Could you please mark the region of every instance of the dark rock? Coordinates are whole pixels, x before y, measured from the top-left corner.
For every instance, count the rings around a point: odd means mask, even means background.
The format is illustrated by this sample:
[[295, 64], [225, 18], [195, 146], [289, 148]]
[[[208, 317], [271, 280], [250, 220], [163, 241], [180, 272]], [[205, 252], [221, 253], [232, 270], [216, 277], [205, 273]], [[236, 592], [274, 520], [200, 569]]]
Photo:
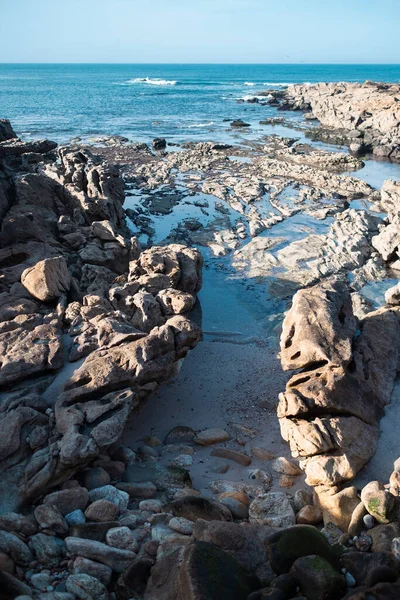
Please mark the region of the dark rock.
[[231, 122], [231, 127], [239, 128], [246, 127], [250, 127], [250, 124], [246, 123], [240, 119], [239, 119]]
[[191, 427], [183, 426], [176, 426], [168, 432], [168, 433], [165, 437], [164, 442], [166, 445], [173, 444], [182, 444], [194, 442], [193, 441], [195, 437], [195, 433]]
[[200, 519], [207, 521], [228, 521], [232, 520], [229, 510], [220, 503], [200, 496], [189, 496], [172, 502], [167, 508], [177, 517], [181, 517], [193, 521]]
[[336, 600], [342, 597], [346, 587], [344, 577], [334, 569], [330, 563], [322, 557], [314, 555], [300, 557], [293, 563], [290, 572], [296, 580], [302, 592], [308, 600]]
[[371, 587], [379, 583], [387, 582], [392, 583], [396, 582], [398, 578], [398, 572], [394, 569], [384, 565], [376, 567], [370, 571], [365, 581], [365, 585]]
[[272, 588], [276, 588], [284, 592], [286, 598], [290, 598], [295, 595], [296, 590], [297, 586], [296, 580], [290, 573], [286, 573], [278, 576], [271, 582], [270, 587]]
[[381, 524], [368, 530], [368, 534], [372, 539], [372, 552], [376, 552], [391, 551], [392, 544], [392, 540], [397, 537], [400, 537], [400, 524], [397, 520], [389, 524]]
[[163, 150], [165, 149], [167, 144], [165, 139], [163, 138], [156, 138], [152, 141], [152, 145], [153, 149], [158, 151]]
[[357, 552], [344, 553], [340, 560], [341, 564], [354, 578], [357, 585], [361, 585], [365, 584], [367, 579], [371, 573], [378, 569], [385, 567], [391, 570], [395, 569], [397, 573], [399, 569], [398, 563], [394, 557], [390, 552], [373, 552], [371, 553]]
[[0, 571], [0, 580], [1, 600], [13, 600], [19, 596], [25, 596], [32, 597], [32, 592], [29, 586], [19, 580], [10, 574], [6, 573]]
[[143, 557], [135, 560], [119, 578], [116, 587], [116, 593], [118, 600], [128, 600], [144, 593], [150, 576], [151, 570], [154, 565], [154, 559]]
[[312, 553], [325, 559], [330, 562], [332, 566], [338, 567], [338, 559], [334, 551], [325, 538], [315, 527], [307, 525], [297, 525], [274, 534], [267, 540], [267, 550], [272, 568], [276, 573], [281, 574], [289, 572], [292, 565], [297, 559], [304, 556], [308, 556]]
[[109, 521], [107, 522], [100, 522], [96, 523], [94, 522], [75, 525], [70, 529], [69, 534], [72, 537], [76, 537], [103, 542], [107, 533], [109, 529], [114, 528], [119, 526], [119, 521]]
[[124, 476], [124, 481], [130, 483], [142, 483], [150, 481], [154, 483], [159, 491], [165, 491], [169, 488], [174, 488], [191, 487], [192, 483], [188, 471], [180, 467], [166, 467], [157, 463], [151, 463], [147, 462], [144, 464], [132, 464], [127, 466]]
[[77, 509], [85, 510], [86, 507], [89, 501], [89, 495], [87, 489], [82, 487], [73, 487], [75, 488], [57, 491], [46, 496], [43, 501], [44, 504], [50, 504], [56, 506], [63, 516]]
[[7, 119], [0, 119], [0, 142], [2, 142], [11, 139], [16, 138], [17, 136], [13, 129], [9, 120]]

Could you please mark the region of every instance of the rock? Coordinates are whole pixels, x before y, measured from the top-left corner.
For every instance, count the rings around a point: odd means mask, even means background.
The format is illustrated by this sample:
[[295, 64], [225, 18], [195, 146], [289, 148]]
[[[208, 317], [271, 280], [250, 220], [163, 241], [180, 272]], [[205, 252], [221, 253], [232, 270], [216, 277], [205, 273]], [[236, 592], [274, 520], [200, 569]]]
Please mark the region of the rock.
[[10, 556], [16, 564], [21, 565], [25, 565], [30, 563], [33, 559], [33, 555], [28, 547], [20, 538], [15, 535], [11, 533], [0, 530], [0, 551]]
[[102, 499], [106, 500], [116, 505], [120, 510], [124, 510], [127, 508], [129, 501], [129, 496], [126, 492], [122, 491], [111, 485], [108, 485], [93, 489], [89, 491], [89, 497], [91, 502]]
[[47, 505], [52, 505], [56, 507], [63, 516], [75, 510], [79, 509], [83, 511], [86, 507], [89, 501], [89, 495], [87, 489], [82, 487], [75, 487], [71, 489], [66, 489], [54, 492], [48, 495], [44, 498], [43, 503]]
[[15, 513], [10, 512], [8, 513], [3, 513], [0, 517], [0, 529], [5, 531], [22, 533], [22, 534], [27, 536], [34, 535], [38, 530], [37, 523], [35, 519], [31, 516], [26, 516]]
[[34, 266], [27, 269], [21, 274], [21, 282], [24, 286], [35, 298], [44, 302], [51, 301], [61, 296], [69, 291], [71, 278], [65, 258], [61, 256], [53, 258], [49, 258], [39, 262]]
[[178, 467], [189, 468], [193, 463], [193, 459], [191, 455], [186, 454], [182, 454], [176, 457], [175, 457], [172, 463], [173, 468], [174, 467]]
[[177, 444], [181, 444], [192, 443], [195, 437], [195, 433], [193, 429], [189, 427], [185, 426], [176, 426], [168, 432], [164, 439], [164, 445]]
[[71, 512], [66, 515], [65, 516], [65, 520], [68, 525], [69, 526], [78, 525], [82, 524], [86, 522], [86, 518], [84, 514], [81, 509], [77, 509]]
[[348, 364], [351, 358], [351, 343], [357, 327], [357, 322], [353, 315], [350, 295], [346, 286], [340, 280], [325, 282], [312, 288], [298, 291], [293, 298], [292, 307], [285, 317], [281, 338], [281, 360], [284, 370], [306, 368], [316, 363], [329, 364], [340, 366]]
[[220, 498], [220, 502], [226, 506], [229, 510], [234, 518], [239, 520], [248, 519], [249, 515], [249, 508], [234, 498], [230, 497], [225, 497], [221, 499]]
[[271, 564], [272, 569], [277, 573], [280, 574], [289, 572], [293, 564], [298, 558], [310, 555], [310, 552], [325, 559], [334, 567], [338, 567], [338, 561], [333, 550], [328, 542], [325, 538], [315, 527], [308, 525], [297, 525], [275, 533], [268, 540], [267, 551]]
[[392, 543], [393, 539], [400, 536], [400, 523], [396, 521], [392, 523], [388, 524], [381, 524], [369, 529], [368, 534], [372, 539], [372, 552], [381, 552], [386, 551], [390, 552], [392, 548]]
[[131, 530], [127, 527], [119, 527], [115, 528], [109, 529], [106, 535], [106, 543], [110, 546], [121, 549], [134, 550], [134, 538]]
[[230, 436], [227, 432], [220, 428], [213, 428], [209, 429], [201, 431], [203, 432], [198, 433], [194, 440], [195, 443], [202, 446], [206, 446], [230, 440]]
[[276, 457], [275, 453], [268, 451], [263, 448], [256, 447], [252, 447], [254, 448], [251, 448], [251, 454], [257, 459], [263, 461], [271, 460], [275, 458]]
[[351, 537], [358, 536], [360, 535], [365, 526], [364, 521], [367, 511], [364, 505], [361, 501], [358, 506], [354, 510], [352, 514], [350, 523], [348, 528], [348, 532]]
[[231, 127], [237, 128], [250, 127], [250, 124], [246, 123], [240, 119], [238, 119], [231, 122]]
[[166, 140], [163, 138], [155, 138], [152, 142], [152, 146], [154, 150], [158, 151], [163, 150], [165, 150], [166, 146]]
[[49, 529], [59, 534], [65, 534], [68, 530], [68, 526], [66, 522], [61, 513], [57, 507], [49, 504], [44, 504], [36, 507], [34, 514], [37, 521], [41, 529]]
[[119, 577], [116, 588], [118, 600], [127, 600], [144, 594], [148, 580], [150, 576], [151, 570], [154, 564], [153, 560], [147, 557], [143, 557], [135, 560], [125, 572]]
[[114, 548], [97, 541], [72, 537], [66, 537], [65, 543], [69, 552], [73, 555], [78, 556], [102, 563], [118, 573], [123, 572], [135, 558], [136, 554], [131, 551]]
[[383, 485], [376, 481], [373, 481], [366, 485], [361, 492], [361, 499], [368, 513], [376, 519], [378, 523], [389, 523], [391, 513], [393, 512], [395, 505], [395, 497], [384, 489]]
[[249, 507], [249, 519], [251, 523], [256, 523], [260, 525], [268, 525], [279, 528], [288, 527], [295, 524], [296, 520], [294, 511], [286, 495], [281, 492], [269, 492], [260, 494], [252, 501]]
[[[170, 288], [168, 288], [157, 293], [156, 299], [161, 308], [163, 315], [175, 315], [187, 313], [194, 307], [195, 301], [195, 297], [191, 294]], [[173, 444], [177, 442], [169, 442]]]
[[293, 500], [294, 506], [296, 511], [298, 512], [304, 507], [308, 505], [312, 505], [313, 503], [313, 496], [311, 492], [305, 489], [300, 489], [295, 492]]
[[366, 514], [363, 518], [363, 523], [366, 529], [368, 530], [375, 526], [376, 524], [375, 518], [368, 514]]
[[30, 580], [30, 582], [36, 590], [43, 591], [50, 585], [51, 585], [51, 579], [49, 574], [43, 572], [41, 573], [37, 573], [33, 574]]
[[151, 463], [147, 462], [144, 464], [134, 464], [128, 465], [124, 475], [124, 480], [130, 484], [148, 483], [150, 481], [155, 485], [159, 491], [165, 491], [171, 488], [176, 488], [191, 487], [191, 480], [188, 471], [180, 467], [166, 467], [157, 463]]
[[9, 120], [7, 119], [0, 119], [0, 142], [2, 142], [15, 138], [17, 138], [17, 136], [13, 129]]
[[167, 555], [153, 568], [146, 592], [146, 600], [151, 600], [174, 597], [170, 593], [175, 590], [176, 597], [191, 600], [206, 598], [218, 600], [224, 596], [233, 600], [241, 600], [245, 598], [260, 585], [256, 578], [249, 576], [247, 572], [233, 557], [214, 545], [204, 542], [198, 542], [187, 546], [183, 553], [179, 550]]
[[85, 574], [95, 578], [101, 582], [104, 586], [108, 586], [110, 583], [112, 575], [112, 569], [109, 567], [100, 563], [78, 556], [75, 560], [73, 564], [73, 574]]
[[157, 499], [150, 499], [148, 500], [144, 500], [139, 503], [139, 510], [144, 511], [152, 512], [154, 513], [158, 513], [162, 512], [162, 506], [163, 506], [161, 501]]
[[119, 483], [115, 486], [119, 489], [128, 493], [130, 497], [135, 498], [151, 498], [155, 496], [157, 491], [157, 487], [150, 481], [143, 481], [145, 482], [129, 483]]
[[111, 521], [115, 520], [118, 515], [120, 510], [118, 505], [108, 500], [104, 499], [99, 499], [90, 504], [86, 510], [84, 515], [89, 521], [100, 522], [104, 522]]
[[316, 555], [299, 557], [292, 565], [290, 572], [297, 581], [301, 591], [309, 600], [319, 600], [323, 598], [327, 600], [335, 600], [341, 597], [345, 592], [345, 581], [342, 575], [336, 571], [328, 561], [321, 557]]
[[11, 574], [14, 574], [15, 568], [15, 564], [13, 559], [7, 554], [3, 552], [0, 552], [0, 571]]
[[27, 598], [28, 600], [32, 598], [32, 591], [30, 587], [12, 575], [8, 573], [2, 572], [0, 570], [0, 587], [2, 595], [2, 600], [13, 600], [19, 597]]
[[211, 456], [214, 456], [234, 461], [243, 466], [248, 466], [251, 462], [251, 458], [244, 453], [233, 450], [226, 448], [218, 448], [211, 451]]
[[275, 472], [291, 476], [297, 476], [302, 474], [302, 470], [294, 463], [290, 461], [284, 457], [278, 457], [273, 463], [272, 467]]
[[175, 531], [183, 535], [191, 535], [193, 531], [194, 523], [186, 518], [178, 517], [174, 517], [168, 522], [168, 526]]
[[101, 467], [95, 467], [86, 471], [85, 470], [83, 481], [84, 487], [89, 490], [97, 488], [103, 487], [110, 484], [111, 479], [109, 473]]
[[69, 576], [66, 582], [66, 588], [68, 592], [75, 595], [78, 599], [85, 600], [109, 600], [109, 595], [107, 589], [99, 580], [87, 574], [74, 574]]
[[296, 524], [304, 524], [315, 525], [321, 522], [323, 517], [322, 516], [322, 512], [317, 506], [307, 505], [300, 509], [296, 516]]
[[63, 540], [55, 537], [46, 535], [42, 533], [39, 533], [31, 537], [30, 542], [30, 547], [36, 556], [38, 561], [49, 567], [58, 567], [64, 556], [66, 549]]
[[173, 501], [167, 508], [174, 516], [187, 519], [187, 520], [194, 521], [198, 519], [202, 519], [206, 521], [220, 520], [222, 521], [231, 520], [231, 516], [230, 511], [221, 504], [213, 500], [198, 496], [188, 496], [188, 497]]
[[352, 517], [360, 502], [356, 486], [349, 486], [338, 492], [335, 488], [321, 487], [315, 488], [317, 500], [323, 514], [324, 524], [332, 523], [341, 529], [342, 532], [347, 532], [349, 528]]
[[107, 521], [105, 522], [87, 522], [83, 524], [77, 525], [72, 526], [69, 532], [70, 536], [93, 540], [103, 542], [107, 533], [109, 529], [120, 526], [120, 521]]
[[340, 560], [343, 567], [354, 577], [356, 585], [364, 585], [368, 576], [375, 568], [383, 566], [398, 570], [398, 566], [394, 558], [387, 552], [376, 552], [368, 553], [351, 551], [343, 554]]

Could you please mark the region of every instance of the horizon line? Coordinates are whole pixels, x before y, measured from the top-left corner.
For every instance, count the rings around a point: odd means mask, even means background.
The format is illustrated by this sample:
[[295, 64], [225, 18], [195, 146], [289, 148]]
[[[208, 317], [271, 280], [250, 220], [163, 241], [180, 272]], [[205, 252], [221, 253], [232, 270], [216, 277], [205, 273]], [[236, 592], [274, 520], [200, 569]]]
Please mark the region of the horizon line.
[[59, 61], [55, 62], [45, 61], [29, 61], [27, 62], [14, 61], [10, 62], [0, 62], [0, 65], [108, 65], [155, 66], [161, 65], [172, 66], [256, 66], [279, 66], [283, 65], [290, 66], [400, 66], [400, 62], [379, 62], [375, 63], [367, 62], [281, 62], [117, 62], [119, 61], [107, 62], [98, 61], [90, 62], [69, 62]]

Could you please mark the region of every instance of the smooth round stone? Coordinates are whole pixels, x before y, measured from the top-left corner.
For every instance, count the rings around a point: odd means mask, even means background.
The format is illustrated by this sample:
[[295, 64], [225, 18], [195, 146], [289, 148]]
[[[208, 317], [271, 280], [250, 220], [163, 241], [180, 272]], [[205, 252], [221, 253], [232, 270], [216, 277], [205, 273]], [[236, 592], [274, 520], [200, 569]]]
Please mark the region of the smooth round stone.
[[363, 517], [363, 522], [365, 526], [368, 530], [374, 527], [375, 525], [375, 520], [373, 516], [369, 514], [368, 514]]
[[86, 522], [86, 518], [82, 510], [78, 509], [74, 511], [71, 511], [73, 512], [67, 514], [64, 518], [68, 525], [71, 526], [76, 525], [83, 524]]

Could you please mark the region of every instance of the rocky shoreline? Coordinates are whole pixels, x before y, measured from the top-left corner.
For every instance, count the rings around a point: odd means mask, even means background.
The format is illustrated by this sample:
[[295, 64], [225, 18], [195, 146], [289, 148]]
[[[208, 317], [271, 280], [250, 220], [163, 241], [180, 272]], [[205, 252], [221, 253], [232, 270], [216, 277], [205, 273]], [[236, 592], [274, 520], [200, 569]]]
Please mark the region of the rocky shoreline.
[[[8, 121], [0, 120], [1, 401], [0, 482], [0, 586], [4, 599], [72, 600], [239, 599], [397, 598], [400, 587], [399, 465], [396, 461], [389, 481], [372, 481], [361, 489], [349, 484], [375, 453], [379, 436], [379, 421], [390, 401], [399, 366], [400, 295], [398, 291], [400, 183], [387, 180], [379, 191], [358, 177], [364, 151], [396, 160], [400, 138], [392, 113], [399, 87], [366, 83], [290, 87], [268, 99], [286, 110], [312, 111], [327, 131], [341, 130], [342, 139], [363, 140], [363, 146], [348, 153], [276, 135], [236, 146], [208, 142], [169, 149], [165, 140], [155, 139], [152, 148], [116, 137], [99, 141], [93, 146], [72, 145], [59, 148], [51, 141], [24, 142], [17, 137]], [[246, 345], [268, 357], [271, 377], [281, 328], [280, 359], [284, 371], [294, 371], [278, 401], [280, 432], [291, 448], [274, 451], [272, 434], [261, 437], [255, 417], [222, 425], [210, 416], [207, 428], [180, 419], [163, 437], [142, 430], [140, 443], [132, 448], [126, 433], [146, 400], [179, 372], [184, 357], [203, 339], [198, 295], [204, 279], [215, 271], [242, 282], [250, 296], [256, 287], [268, 296], [268, 328], [255, 338], [205, 331], [205, 344]], [[385, 301], [372, 299], [367, 290], [378, 283], [386, 287]], [[363, 110], [363, 117], [349, 116], [349, 94], [356, 97], [352, 110]], [[277, 400], [274, 396], [267, 419], [275, 419]], [[193, 477], [204, 479], [207, 485], [194, 486]], [[283, 386], [282, 375], [271, 386]]]

